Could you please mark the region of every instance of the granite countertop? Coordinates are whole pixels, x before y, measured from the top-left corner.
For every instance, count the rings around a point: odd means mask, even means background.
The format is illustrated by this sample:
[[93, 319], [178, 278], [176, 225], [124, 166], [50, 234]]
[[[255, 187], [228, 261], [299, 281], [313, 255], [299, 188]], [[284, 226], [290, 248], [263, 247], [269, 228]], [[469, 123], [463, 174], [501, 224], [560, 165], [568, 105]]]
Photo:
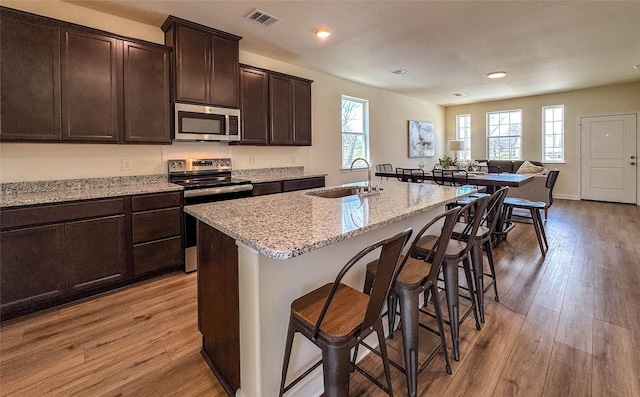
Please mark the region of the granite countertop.
[[258, 183], [278, 181], [300, 179], [307, 178], [322, 177], [328, 175], [325, 173], [315, 173], [305, 172], [303, 166], [298, 166], [294, 167], [280, 167], [256, 169], [248, 169], [232, 170], [232, 176], [247, 179], [254, 183]]
[[[450, 187], [428, 184], [406, 183], [392, 180], [382, 182], [383, 191], [380, 195], [365, 197], [352, 196], [330, 199], [309, 195], [308, 193], [340, 189], [340, 187], [314, 189], [278, 194], [187, 206], [184, 211], [202, 221], [270, 258], [281, 259], [291, 258], [427, 211], [454, 201], [461, 196], [473, 193], [475, 189], [468, 187]], [[361, 185], [361, 183], [342, 185], [347, 186]]]
[[30, 205], [65, 202], [142, 194], [178, 191], [184, 190], [182, 186], [166, 182], [166, 175], [103, 178], [80, 179], [55, 181], [23, 182], [3, 184], [0, 199], [0, 208], [6, 208]]

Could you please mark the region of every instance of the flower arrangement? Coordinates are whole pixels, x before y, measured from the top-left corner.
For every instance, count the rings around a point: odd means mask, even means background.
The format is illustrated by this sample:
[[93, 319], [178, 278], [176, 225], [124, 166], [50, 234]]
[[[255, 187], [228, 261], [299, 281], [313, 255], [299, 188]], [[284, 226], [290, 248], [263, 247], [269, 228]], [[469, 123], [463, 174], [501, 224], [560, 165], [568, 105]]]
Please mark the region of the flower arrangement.
[[441, 168], [446, 169], [449, 167], [455, 167], [459, 164], [457, 158], [453, 158], [447, 155], [445, 155], [445, 156], [438, 159], [438, 163]]

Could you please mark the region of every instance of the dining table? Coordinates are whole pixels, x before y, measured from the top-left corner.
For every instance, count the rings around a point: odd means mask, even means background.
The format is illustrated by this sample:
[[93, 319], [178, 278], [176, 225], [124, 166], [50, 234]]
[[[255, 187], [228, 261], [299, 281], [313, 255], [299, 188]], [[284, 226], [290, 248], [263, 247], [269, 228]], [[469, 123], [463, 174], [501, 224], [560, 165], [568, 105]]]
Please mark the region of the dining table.
[[[454, 171], [452, 176], [444, 176], [444, 181], [449, 182], [454, 182], [478, 186], [483, 186], [487, 188], [487, 193], [491, 194], [497, 190], [505, 186], [512, 187], [520, 187], [534, 180], [533, 176], [529, 174], [497, 173], [468, 172], [466, 176], [458, 175]], [[409, 182], [411, 181], [401, 174], [397, 174], [394, 172], [376, 172], [374, 175], [383, 178], [397, 178]], [[433, 181], [433, 173], [430, 171], [425, 171], [424, 175], [426, 180]]]

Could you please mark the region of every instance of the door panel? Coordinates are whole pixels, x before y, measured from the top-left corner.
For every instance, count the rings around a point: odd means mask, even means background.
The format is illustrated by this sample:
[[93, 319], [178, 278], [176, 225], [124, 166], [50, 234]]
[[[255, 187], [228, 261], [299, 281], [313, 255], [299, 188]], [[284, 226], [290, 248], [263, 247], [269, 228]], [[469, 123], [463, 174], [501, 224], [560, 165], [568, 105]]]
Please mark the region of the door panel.
[[581, 118], [581, 198], [583, 199], [636, 204], [637, 200], [637, 149], [637, 118], [635, 114], [589, 117]]

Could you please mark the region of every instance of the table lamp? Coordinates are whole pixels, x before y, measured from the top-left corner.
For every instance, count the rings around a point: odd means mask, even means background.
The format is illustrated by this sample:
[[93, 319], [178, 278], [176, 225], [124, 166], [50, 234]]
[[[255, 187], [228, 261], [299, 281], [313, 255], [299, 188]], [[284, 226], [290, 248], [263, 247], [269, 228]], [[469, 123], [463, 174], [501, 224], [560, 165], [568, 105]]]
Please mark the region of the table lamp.
[[458, 152], [464, 149], [464, 141], [458, 140], [449, 140], [448, 143], [448, 150], [454, 152], [454, 158], [458, 158], [459, 153]]

